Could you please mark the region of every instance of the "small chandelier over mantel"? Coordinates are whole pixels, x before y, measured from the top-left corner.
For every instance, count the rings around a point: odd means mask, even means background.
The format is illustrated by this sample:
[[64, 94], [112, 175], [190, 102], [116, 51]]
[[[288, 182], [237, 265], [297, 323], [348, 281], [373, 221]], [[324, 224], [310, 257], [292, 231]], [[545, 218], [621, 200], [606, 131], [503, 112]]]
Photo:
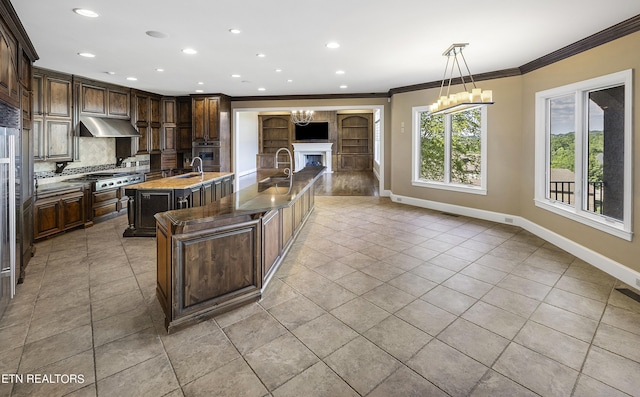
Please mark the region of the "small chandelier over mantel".
[[295, 124], [300, 126], [304, 126], [309, 124], [313, 119], [314, 112], [309, 110], [295, 110], [291, 112], [291, 121]]
[[[492, 90], [482, 90], [476, 87], [476, 85], [462, 51], [469, 43], [457, 43], [452, 45], [442, 54], [447, 57], [447, 62], [439, 93], [438, 100], [429, 107], [432, 114], [445, 114], [487, 105], [493, 104]], [[460, 92], [454, 93], [450, 92], [454, 71], [457, 68], [464, 90]], [[459, 58], [463, 61], [465, 67], [470, 81], [471, 90], [467, 90], [467, 83], [464, 76], [463, 76]], [[447, 74], [449, 75], [445, 93], [443, 94], [444, 87], [447, 80]], [[449, 64], [451, 64], [451, 68], [449, 72]]]

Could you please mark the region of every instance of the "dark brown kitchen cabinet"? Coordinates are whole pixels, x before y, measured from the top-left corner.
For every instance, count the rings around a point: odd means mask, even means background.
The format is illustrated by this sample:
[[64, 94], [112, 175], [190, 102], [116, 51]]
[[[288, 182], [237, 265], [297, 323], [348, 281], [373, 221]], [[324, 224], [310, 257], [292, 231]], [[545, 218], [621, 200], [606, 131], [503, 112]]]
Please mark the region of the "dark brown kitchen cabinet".
[[230, 142], [231, 140], [231, 124], [230, 120], [231, 106], [230, 98], [224, 95], [214, 96], [202, 96], [194, 95], [192, 98], [192, 129], [193, 133], [192, 138], [193, 142], [219, 142], [220, 152], [220, 172], [226, 172], [230, 170], [231, 152]]
[[[176, 151], [190, 153], [192, 149], [192, 101], [190, 97], [177, 97], [176, 102], [177, 119], [176, 122]], [[189, 157], [191, 157], [189, 153]]]
[[20, 106], [19, 80], [18, 68], [18, 61], [15, 57], [19, 54], [17, 41], [7, 26], [2, 22], [0, 25], [0, 99], [16, 107]]
[[120, 187], [96, 192], [92, 192], [92, 201], [91, 216], [94, 223], [114, 217], [126, 212], [128, 204], [128, 199], [124, 192], [124, 188]]
[[39, 239], [73, 228], [84, 225], [85, 221], [85, 195], [83, 191], [77, 191], [40, 199], [35, 202], [34, 223], [34, 235], [35, 239]]
[[230, 98], [226, 96], [221, 95], [219, 96], [192, 96], [192, 117], [193, 141], [216, 141], [226, 139], [230, 131]]
[[177, 123], [176, 116], [176, 102], [175, 98], [162, 98], [162, 128], [161, 151], [176, 151], [176, 127]]
[[141, 135], [138, 141], [137, 154], [156, 153], [160, 153], [160, 139], [161, 117], [160, 105], [161, 97], [156, 95], [139, 91], [136, 91], [133, 95], [133, 124]]
[[76, 84], [77, 88], [78, 104], [80, 115], [128, 119], [130, 116], [130, 90], [123, 87], [117, 87], [89, 81], [79, 80]]
[[34, 140], [34, 160], [69, 161], [73, 159], [73, 132], [72, 111], [73, 107], [72, 82], [71, 76], [35, 68], [33, 75], [33, 82], [32, 86], [33, 92], [33, 113], [32, 117]]

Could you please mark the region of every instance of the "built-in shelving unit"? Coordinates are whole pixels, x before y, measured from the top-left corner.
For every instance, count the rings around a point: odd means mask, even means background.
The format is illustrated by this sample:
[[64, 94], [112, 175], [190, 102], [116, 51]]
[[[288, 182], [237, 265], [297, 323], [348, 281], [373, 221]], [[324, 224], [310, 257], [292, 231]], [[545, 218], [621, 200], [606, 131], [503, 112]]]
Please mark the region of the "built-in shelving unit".
[[338, 114], [338, 162], [339, 170], [372, 170], [372, 114]]
[[289, 115], [259, 115], [259, 130], [261, 135], [259, 139], [260, 145], [260, 153], [274, 153], [280, 148], [284, 147], [288, 148], [290, 147], [292, 131], [292, 125]]

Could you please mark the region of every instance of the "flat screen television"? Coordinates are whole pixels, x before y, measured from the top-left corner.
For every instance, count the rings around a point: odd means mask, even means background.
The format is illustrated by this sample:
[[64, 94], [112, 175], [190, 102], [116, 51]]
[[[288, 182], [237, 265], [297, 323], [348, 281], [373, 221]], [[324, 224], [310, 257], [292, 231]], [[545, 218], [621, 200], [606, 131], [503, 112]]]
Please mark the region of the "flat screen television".
[[329, 140], [329, 122], [312, 122], [304, 126], [299, 125], [295, 125], [295, 141], [323, 140]]

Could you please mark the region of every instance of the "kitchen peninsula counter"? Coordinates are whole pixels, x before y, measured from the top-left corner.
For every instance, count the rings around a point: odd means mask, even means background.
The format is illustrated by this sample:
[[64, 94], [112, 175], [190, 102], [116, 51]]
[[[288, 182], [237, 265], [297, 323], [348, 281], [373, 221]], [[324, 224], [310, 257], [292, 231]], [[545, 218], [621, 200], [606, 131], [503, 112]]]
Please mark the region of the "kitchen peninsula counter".
[[307, 167], [289, 177], [281, 174], [281, 170], [266, 170], [259, 173], [258, 182], [208, 205], [164, 212], [156, 214], [157, 260], [157, 296], [165, 312], [167, 332], [171, 332], [240, 306], [259, 300], [264, 289], [307, 219], [314, 207], [314, 184], [324, 171], [325, 167]]
[[233, 192], [233, 182], [234, 174], [226, 172], [207, 172], [201, 173], [193, 172], [172, 177], [157, 179], [127, 186], [124, 191], [129, 200], [128, 211], [129, 226], [122, 235], [126, 237], [153, 237], [156, 233], [154, 214], [161, 212], [184, 208], [203, 206], [219, 200]]

